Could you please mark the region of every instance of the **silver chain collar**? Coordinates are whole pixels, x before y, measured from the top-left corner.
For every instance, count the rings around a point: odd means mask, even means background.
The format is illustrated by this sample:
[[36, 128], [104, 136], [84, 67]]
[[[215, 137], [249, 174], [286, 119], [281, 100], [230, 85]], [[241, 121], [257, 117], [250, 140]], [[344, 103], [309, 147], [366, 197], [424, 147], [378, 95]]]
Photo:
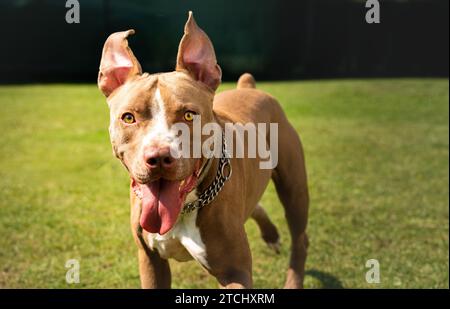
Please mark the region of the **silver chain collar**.
[[230, 178], [232, 174], [232, 170], [231, 163], [226, 147], [225, 134], [221, 134], [223, 135], [222, 142], [222, 153], [220, 158], [218, 167], [216, 175], [214, 180], [206, 189], [195, 201], [185, 204], [181, 213], [184, 214], [190, 213], [196, 209], [199, 209], [207, 205], [213, 201], [213, 200], [223, 188], [226, 181]]

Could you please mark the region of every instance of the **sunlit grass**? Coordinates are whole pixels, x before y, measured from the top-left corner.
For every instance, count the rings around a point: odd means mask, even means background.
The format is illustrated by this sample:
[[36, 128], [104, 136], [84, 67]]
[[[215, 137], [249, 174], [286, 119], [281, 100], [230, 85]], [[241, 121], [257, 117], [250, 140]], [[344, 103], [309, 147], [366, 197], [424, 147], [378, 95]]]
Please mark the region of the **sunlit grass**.
[[[448, 79], [403, 79], [258, 83], [258, 87], [269, 92], [279, 99], [290, 119], [302, 137], [306, 155], [311, 197], [309, 232], [311, 244], [307, 265], [306, 288], [332, 287], [360, 288], [373, 287], [433, 287], [448, 288], [449, 178], [449, 156]], [[110, 287], [139, 288], [136, 252], [129, 225], [128, 178], [120, 163], [112, 156], [107, 129], [109, 119], [107, 106], [95, 85], [46, 85], [42, 86], [0, 86], [0, 287]], [[288, 260], [289, 239], [282, 209], [271, 184], [262, 201], [283, 236], [281, 255], [273, 254], [264, 244], [254, 223], [248, 221], [247, 228], [253, 254], [255, 287], [282, 287]], [[173, 264], [173, 287], [217, 287], [217, 283], [194, 262]], [[81, 284], [69, 286], [65, 281], [65, 261], [72, 258], [79, 259], [81, 266]], [[381, 285], [371, 285], [365, 282], [365, 261], [372, 258], [379, 259], [381, 267]], [[222, 89], [235, 86], [227, 83]]]

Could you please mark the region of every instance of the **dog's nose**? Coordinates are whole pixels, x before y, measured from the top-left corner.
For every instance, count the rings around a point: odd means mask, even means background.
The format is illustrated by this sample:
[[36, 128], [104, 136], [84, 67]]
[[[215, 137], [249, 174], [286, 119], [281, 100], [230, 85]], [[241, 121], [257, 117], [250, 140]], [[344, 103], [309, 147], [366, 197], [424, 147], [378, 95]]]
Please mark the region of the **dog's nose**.
[[165, 148], [160, 148], [155, 150], [149, 151], [144, 154], [144, 159], [146, 164], [148, 168], [153, 169], [155, 169], [159, 167], [163, 169], [168, 169], [173, 167], [175, 163], [175, 159], [171, 156], [169, 147], [163, 147]]

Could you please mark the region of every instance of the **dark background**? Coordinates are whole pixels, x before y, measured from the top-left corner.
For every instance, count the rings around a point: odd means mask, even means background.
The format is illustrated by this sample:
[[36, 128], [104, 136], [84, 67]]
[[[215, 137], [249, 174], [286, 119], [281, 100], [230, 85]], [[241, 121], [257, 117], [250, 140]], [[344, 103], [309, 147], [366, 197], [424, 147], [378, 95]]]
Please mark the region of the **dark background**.
[[218, 61], [222, 68], [225, 80], [234, 80], [244, 71], [252, 72], [258, 80], [322, 78], [361, 77], [448, 76], [449, 60], [449, 0], [380, 0], [381, 12], [381, 24], [366, 24], [365, 19], [365, 0], [299, 0], [295, 1], [269, 0], [206, 0], [184, 1], [160, 0], [149, 1], [139, 0], [80, 0], [81, 24], [66, 24], [65, 17], [67, 10], [64, 0], [0, 0], [0, 83], [37, 82], [92, 82], [96, 80], [102, 45], [107, 37], [112, 32], [134, 28], [138, 33], [130, 39], [130, 45], [144, 68], [149, 73], [173, 70], [179, 41], [181, 37], [188, 10], [193, 10], [197, 22], [208, 34], [215, 45]]

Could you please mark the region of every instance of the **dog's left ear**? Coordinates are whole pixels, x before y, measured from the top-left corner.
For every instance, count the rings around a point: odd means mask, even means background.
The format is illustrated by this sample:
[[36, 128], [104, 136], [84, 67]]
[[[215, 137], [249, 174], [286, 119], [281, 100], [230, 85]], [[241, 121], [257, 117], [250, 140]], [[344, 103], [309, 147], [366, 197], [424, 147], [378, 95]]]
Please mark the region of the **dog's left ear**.
[[213, 90], [216, 90], [220, 83], [222, 74], [221, 69], [217, 63], [214, 49], [210, 40], [203, 30], [199, 28], [194, 19], [192, 12], [190, 10], [188, 20], [185, 25], [184, 34], [179, 46], [177, 60], [176, 71], [184, 71], [191, 75], [194, 79], [203, 83]]

